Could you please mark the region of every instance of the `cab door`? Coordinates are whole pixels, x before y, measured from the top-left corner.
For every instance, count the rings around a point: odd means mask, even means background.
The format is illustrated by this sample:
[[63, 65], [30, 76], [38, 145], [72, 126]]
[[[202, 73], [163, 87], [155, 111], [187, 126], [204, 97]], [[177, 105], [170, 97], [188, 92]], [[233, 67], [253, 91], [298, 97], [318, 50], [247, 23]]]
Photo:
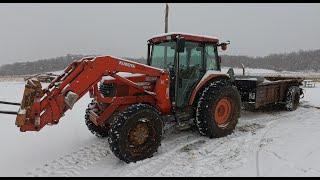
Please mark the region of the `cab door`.
[[178, 65], [179, 63], [178, 70], [177, 87], [176, 100], [176, 106], [180, 108], [182, 108], [188, 105], [188, 102], [191, 95], [192, 91], [194, 88], [196, 86], [203, 76], [205, 72], [204, 59], [204, 47], [202, 43], [192, 42], [186, 42], [185, 44], [185, 48], [184, 52], [178, 54]]

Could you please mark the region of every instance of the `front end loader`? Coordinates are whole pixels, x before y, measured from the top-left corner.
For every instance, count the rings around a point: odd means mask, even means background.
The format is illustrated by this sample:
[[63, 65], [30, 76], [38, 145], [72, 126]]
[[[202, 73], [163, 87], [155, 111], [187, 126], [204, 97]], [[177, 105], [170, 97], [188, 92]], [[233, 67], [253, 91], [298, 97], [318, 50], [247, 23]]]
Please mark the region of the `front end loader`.
[[75, 103], [87, 93], [92, 99], [85, 113], [85, 122], [89, 130], [98, 137], [107, 138], [112, 152], [120, 159], [128, 163], [150, 158], [158, 150], [166, 122], [173, 122], [180, 127], [190, 126], [197, 128], [200, 134], [210, 138], [227, 136], [234, 130], [240, 115], [240, 95], [230, 78], [228, 74], [221, 73], [220, 60], [218, 53], [218, 46], [225, 50], [228, 43], [220, 43], [216, 37], [203, 36], [180, 33], [170, 33], [152, 37], [148, 42], [147, 64], [143, 64], [111, 56], [88, 57], [73, 62], [58, 76], [53, 79], [46, 88], [42, 88], [40, 81], [35, 77], [27, 80], [21, 103], [3, 102], [8, 104], [21, 106], [17, 112], [2, 111], [3, 113], [16, 114], [16, 124], [22, 132], [29, 131], [40, 131], [44, 126], [57, 124], [67, 111], [72, 109]]

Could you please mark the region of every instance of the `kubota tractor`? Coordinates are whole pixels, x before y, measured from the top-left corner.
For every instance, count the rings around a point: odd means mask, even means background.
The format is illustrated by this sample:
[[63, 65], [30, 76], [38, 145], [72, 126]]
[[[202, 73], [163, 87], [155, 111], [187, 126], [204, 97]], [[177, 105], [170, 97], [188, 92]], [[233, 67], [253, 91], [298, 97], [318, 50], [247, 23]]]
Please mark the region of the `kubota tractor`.
[[180, 127], [184, 127], [189, 124], [194, 124], [200, 134], [212, 138], [225, 136], [233, 132], [240, 115], [240, 106], [241, 102], [239, 93], [228, 74], [221, 73], [220, 60], [218, 53], [218, 48], [226, 49], [228, 42], [220, 43], [216, 37], [212, 37], [179, 33], [169, 33], [157, 36], [148, 40], [147, 65], [110, 56], [88, 57], [75, 61], [66, 68], [63, 73], [55, 78], [46, 88], [42, 89], [41, 84], [36, 78], [27, 80], [21, 106], [17, 114], [16, 125], [23, 131], [38, 131], [46, 125], [51, 124], [57, 124], [66, 111], [72, 108], [75, 103], [88, 92], [92, 100], [85, 113], [85, 122], [91, 132], [98, 137], [107, 138], [112, 152], [120, 159], [128, 163], [151, 157], [158, 150], [166, 122], [173, 122]]

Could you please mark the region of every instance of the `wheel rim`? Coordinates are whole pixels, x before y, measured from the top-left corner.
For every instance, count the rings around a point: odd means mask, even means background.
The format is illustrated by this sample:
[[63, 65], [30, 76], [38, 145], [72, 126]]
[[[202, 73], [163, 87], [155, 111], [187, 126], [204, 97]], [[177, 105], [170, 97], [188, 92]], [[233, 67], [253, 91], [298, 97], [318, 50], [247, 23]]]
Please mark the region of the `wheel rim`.
[[215, 122], [216, 122], [218, 126], [224, 126], [228, 123], [228, 119], [229, 119], [231, 113], [232, 107], [230, 100], [224, 98], [217, 102], [216, 108], [215, 106], [214, 109], [214, 116]]
[[133, 128], [131, 130], [129, 134], [129, 140], [132, 145], [136, 146], [144, 144], [147, 140], [149, 136], [149, 129], [146, 123], [139, 123]]

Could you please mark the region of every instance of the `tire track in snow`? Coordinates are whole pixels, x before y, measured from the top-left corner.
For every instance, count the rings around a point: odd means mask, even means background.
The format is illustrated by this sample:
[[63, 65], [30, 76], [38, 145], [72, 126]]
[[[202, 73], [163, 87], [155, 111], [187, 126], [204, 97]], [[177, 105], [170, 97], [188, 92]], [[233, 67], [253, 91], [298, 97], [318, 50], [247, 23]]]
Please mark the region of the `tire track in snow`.
[[[168, 137], [165, 138], [162, 143], [162, 147], [161, 145], [158, 152], [152, 157], [142, 161], [137, 161], [139, 162], [129, 164], [129, 167], [124, 171], [123, 172], [124, 176], [152, 176], [171, 163], [171, 160], [176, 156], [178, 151], [179, 151], [184, 147], [189, 144], [195, 143], [203, 139], [202, 137], [196, 135], [196, 132], [192, 132], [188, 131], [189, 132], [183, 132], [182, 135], [178, 134], [179, 137], [174, 136]], [[171, 135], [167, 135], [165, 136], [169, 136]], [[185, 143], [188, 142], [190, 143]]]
[[[180, 153], [176, 153], [172, 162], [169, 167], [165, 167], [155, 174], [151, 174], [153, 176], [187, 176], [186, 173], [194, 172], [195, 168], [196, 170], [203, 173], [197, 174], [192, 173], [187, 175], [188, 176], [216, 176], [214, 175], [223, 176], [231, 169], [236, 168], [241, 166], [245, 163], [245, 159], [241, 159], [241, 154], [246, 153], [248, 148], [248, 144], [244, 136], [249, 136], [256, 135], [258, 130], [265, 127], [265, 126], [259, 123], [266, 124], [265, 117], [258, 117], [242, 124], [237, 126], [233, 133], [225, 137], [211, 139], [202, 136], [203, 139], [186, 144], [185, 143], [184, 147], [192, 146], [191, 147], [200, 143], [200, 147], [191, 148], [188, 152]], [[175, 169], [173, 173], [170, 173], [172, 167]], [[252, 141], [257, 141], [257, 137], [252, 139]], [[256, 123], [256, 120], [264, 121], [262, 122]], [[205, 140], [205, 143], [200, 142]], [[268, 123], [270, 119], [268, 119]], [[146, 175], [150, 176], [150, 174]]]
[[[123, 172], [122, 170], [122, 175], [127, 176], [156, 176], [161, 173], [163, 169], [165, 170], [168, 165], [173, 164], [180, 161], [184, 162], [187, 161], [185, 152], [183, 152], [185, 148], [193, 147], [195, 145], [200, 143], [198, 142], [207, 141], [199, 144], [206, 146], [203, 151], [206, 151], [204, 155], [201, 155], [200, 159], [197, 159], [197, 161], [205, 160], [208, 156], [212, 156], [212, 154], [216, 153], [216, 150], [219, 149], [219, 154], [228, 156], [227, 159], [237, 155], [237, 150], [242, 149], [243, 143], [236, 143], [238, 148], [229, 148], [228, 151], [222, 151], [221, 148], [228, 147], [230, 144], [235, 142], [237, 138], [243, 135], [243, 132], [239, 131], [239, 126], [236, 130], [236, 133], [227, 137], [212, 139], [202, 136], [198, 135], [197, 132], [182, 132], [183, 135], [179, 134], [178, 137], [174, 134], [168, 133], [164, 139], [159, 149], [159, 153], [156, 154], [151, 158], [145, 160], [130, 164]], [[221, 159], [217, 158], [215, 161], [216, 163], [220, 163]], [[271, 121], [281, 118], [276, 115], [276, 118], [271, 119]], [[229, 143], [228, 139], [229, 140], [233, 139], [234, 138], [236, 139]], [[266, 117], [261, 117], [262, 121]], [[195, 150], [194, 148], [189, 151]]]
[[28, 172], [26, 176], [63, 176], [75, 176], [81, 172], [81, 171], [85, 170], [91, 166], [95, 163], [105, 158], [110, 154], [109, 146], [107, 145], [107, 141], [104, 139], [99, 139], [98, 141], [92, 144], [79, 149], [79, 150], [70, 153], [60, 157], [48, 163], [29, 172]]
[[[263, 147], [268, 144], [262, 143], [267, 140], [266, 137], [271, 130], [278, 125], [278, 124], [280, 120], [282, 121], [291, 119], [291, 116], [288, 116], [287, 112], [285, 115], [280, 114], [280, 115], [268, 122], [270, 123], [269, 125], [261, 137], [259, 141], [258, 146], [256, 152], [256, 158], [255, 156], [256, 162], [256, 176], [261, 176], [260, 164], [259, 159], [259, 154]], [[298, 114], [295, 110], [295, 112], [299, 115], [296, 116], [302, 117], [310, 111], [306, 110], [303, 106], [301, 107], [305, 110], [301, 111], [303, 110], [301, 109]]]
[[316, 169], [312, 168], [303, 168], [296, 166], [297, 165], [291, 162], [287, 159], [281, 156], [275, 152], [266, 150], [262, 150], [267, 153], [268, 153], [273, 156], [282, 161], [288, 166], [299, 171], [303, 173], [307, 173], [311, 172], [316, 174], [314, 175], [319, 175], [320, 171]]
[[[225, 139], [226, 138], [211, 139], [198, 135], [197, 132], [189, 131], [185, 132], [181, 132], [177, 134], [173, 133], [168, 133], [164, 135], [164, 138], [158, 152], [151, 158], [135, 163], [125, 164], [115, 168], [114, 170], [121, 172], [121, 176], [156, 176], [163, 171], [167, 169], [166, 167], [176, 161], [188, 162], [185, 156], [185, 152], [180, 151], [187, 147], [192, 147], [202, 141], [207, 141], [204, 143], [200, 143], [200, 146], [205, 146], [205, 148], [200, 151], [208, 151], [199, 158], [205, 158], [214, 154], [218, 148], [218, 150], [224, 147], [219, 146], [227, 146], [231, 143], [236, 143], [240, 145], [237, 149], [242, 149], [240, 146], [244, 144], [240, 143], [234, 141], [230, 142]], [[88, 169], [101, 160], [106, 161], [110, 158], [109, 153], [112, 157], [107, 141], [104, 139], [100, 139], [94, 144], [84, 147], [77, 151], [65, 155], [27, 173], [27, 176], [76, 176]], [[269, 119], [264, 116], [252, 119], [243, 125], [249, 124], [257, 121], [266, 125], [268, 131], [271, 125], [278, 120], [289, 119], [288, 113], [283, 114], [279, 113], [274, 114], [266, 114], [271, 117]], [[239, 126], [232, 138], [240, 137], [244, 135], [243, 132], [239, 131]], [[260, 145], [263, 140], [263, 135], [258, 143]], [[300, 115], [307, 113], [309, 111], [303, 111]], [[232, 148], [229, 155], [233, 155]], [[213, 162], [219, 163], [219, 159]], [[257, 141], [257, 138], [254, 138], [253, 141]], [[211, 144], [208, 144], [209, 140]], [[192, 152], [195, 149], [191, 149]], [[197, 163], [199, 160], [197, 157]], [[220, 153], [221, 155], [225, 155]]]
[[[218, 148], [219, 154], [227, 152], [224, 149], [229, 145], [227, 140], [230, 140], [239, 136], [243, 135], [243, 132], [238, 135], [231, 135], [222, 138], [210, 139], [206, 137], [200, 135], [195, 132], [186, 132], [189, 134], [185, 134], [177, 138], [176, 136], [166, 137], [171, 139], [164, 140], [162, 144], [165, 146], [161, 150], [161, 154], [158, 154], [151, 158], [133, 164], [122, 173], [126, 176], [135, 176], [133, 177], [142, 176], [161, 176], [161, 173], [167, 169], [168, 165], [173, 166], [178, 168], [182, 166], [181, 172], [184, 172], [184, 166], [189, 164], [190, 156], [195, 151], [200, 150], [200, 157], [195, 160], [199, 162], [206, 159], [213, 154], [214, 154]], [[238, 143], [237, 149], [233, 146], [228, 149], [227, 159], [236, 156], [240, 153], [235, 152], [240, 149], [243, 143]], [[217, 158], [214, 162], [221, 164], [221, 158]], [[225, 160], [224, 164], [228, 162]], [[174, 170], [177, 171], [177, 169]]]

